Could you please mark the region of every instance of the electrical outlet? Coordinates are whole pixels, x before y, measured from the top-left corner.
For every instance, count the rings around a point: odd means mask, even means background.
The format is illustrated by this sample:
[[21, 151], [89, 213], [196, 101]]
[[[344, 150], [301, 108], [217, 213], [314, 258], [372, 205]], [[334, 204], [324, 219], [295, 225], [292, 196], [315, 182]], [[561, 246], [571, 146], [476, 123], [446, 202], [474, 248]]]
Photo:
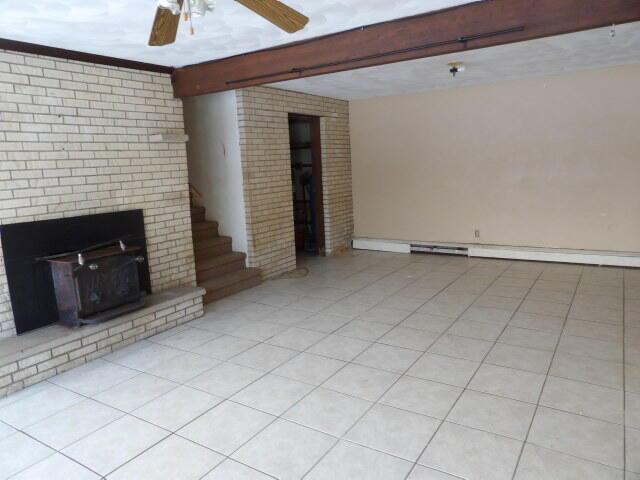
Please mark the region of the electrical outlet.
[[479, 239], [480, 237], [480, 230], [476, 229], [474, 232], [475, 236], [475, 238]]

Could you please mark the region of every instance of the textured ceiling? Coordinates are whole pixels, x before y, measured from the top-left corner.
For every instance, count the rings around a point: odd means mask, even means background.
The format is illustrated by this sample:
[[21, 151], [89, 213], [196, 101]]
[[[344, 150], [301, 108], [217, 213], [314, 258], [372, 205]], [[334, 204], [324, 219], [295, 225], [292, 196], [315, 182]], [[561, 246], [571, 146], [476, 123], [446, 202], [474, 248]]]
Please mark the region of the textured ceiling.
[[[616, 37], [609, 37], [609, 28], [605, 28], [465, 52], [460, 54], [447, 55], [333, 74], [276, 83], [271, 86], [313, 94], [351, 100], [381, 96], [412, 93], [442, 88], [450, 88], [491, 83], [507, 80], [627, 64], [640, 63], [640, 22], [616, 26]], [[452, 78], [446, 64], [451, 61], [464, 61], [467, 70]]]
[[291, 35], [283, 32], [233, 0], [218, 0], [216, 10], [203, 17], [194, 19], [195, 36], [190, 36], [185, 24], [181, 23], [177, 43], [163, 47], [148, 47], [147, 43], [157, 4], [156, 0], [0, 0], [0, 37], [9, 39], [170, 66], [181, 66], [216, 59], [379, 22], [472, 2], [464, 0], [283, 0], [289, 5], [310, 17], [310, 23], [301, 31]]

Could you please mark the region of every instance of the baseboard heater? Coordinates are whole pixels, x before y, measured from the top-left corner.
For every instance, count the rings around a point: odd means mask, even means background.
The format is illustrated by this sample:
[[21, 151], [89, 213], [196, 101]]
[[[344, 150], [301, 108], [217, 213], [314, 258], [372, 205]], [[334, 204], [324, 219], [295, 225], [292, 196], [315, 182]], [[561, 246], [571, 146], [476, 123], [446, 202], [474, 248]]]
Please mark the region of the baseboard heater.
[[423, 253], [456, 255], [483, 258], [492, 258], [514, 260], [551, 262], [640, 268], [640, 253], [628, 253], [601, 251], [591, 251], [528, 247], [513, 247], [470, 244], [466, 246], [462, 244], [423, 244], [407, 243], [397, 240], [385, 240], [365, 238], [361, 239], [355, 238], [352, 242], [353, 249], [357, 249], [399, 253]]
[[433, 253], [442, 254], [459, 255], [468, 256], [468, 248], [454, 246], [432, 245], [414, 244], [410, 244], [410, 253]]

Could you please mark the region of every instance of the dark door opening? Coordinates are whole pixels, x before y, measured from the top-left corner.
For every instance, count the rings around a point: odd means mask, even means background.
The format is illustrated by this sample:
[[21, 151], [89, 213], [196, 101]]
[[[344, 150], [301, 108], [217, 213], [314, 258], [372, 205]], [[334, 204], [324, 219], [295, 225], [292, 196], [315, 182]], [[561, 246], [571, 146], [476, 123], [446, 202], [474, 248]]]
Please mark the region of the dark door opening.
[[295, 239], [296, 251], [300, 253], [304, 252], [317, 255], [324, 255], [324, 233], [323, 200], [320, 131], [320, 122], [318, 117], [290, 114], [289, 119], [290, 146]]

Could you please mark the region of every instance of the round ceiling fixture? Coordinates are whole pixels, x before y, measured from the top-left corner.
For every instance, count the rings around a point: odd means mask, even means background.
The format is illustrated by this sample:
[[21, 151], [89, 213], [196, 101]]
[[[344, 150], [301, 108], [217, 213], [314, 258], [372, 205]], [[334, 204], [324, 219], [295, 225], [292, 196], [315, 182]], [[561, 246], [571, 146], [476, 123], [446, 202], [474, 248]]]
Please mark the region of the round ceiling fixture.
[[455, 61], [454, 62], [450, 62], [447, 64], [449, 68], [449, 72], [451, 73], [453, 77], [455, 77], [457, 73], [464, 72], [465, 70], [465, 65], [463, 62]]

